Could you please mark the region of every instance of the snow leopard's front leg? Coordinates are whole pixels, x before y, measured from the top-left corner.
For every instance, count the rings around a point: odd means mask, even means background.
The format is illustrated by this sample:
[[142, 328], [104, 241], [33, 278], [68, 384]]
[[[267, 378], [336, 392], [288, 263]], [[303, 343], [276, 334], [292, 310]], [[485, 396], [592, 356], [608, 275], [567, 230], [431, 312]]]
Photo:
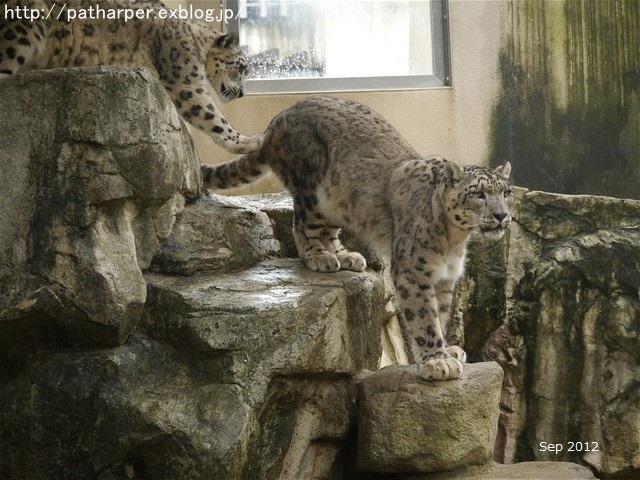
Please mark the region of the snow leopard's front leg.
[[[423, 270], [416, 270], [416, 266], [396, 265], [393, 269], [399, 307], [401, 312], [400, 319], [406, 342], [410, 348], [414, 363], [418, 363], [418, 373], [427, 380], [447, 380], [461, 378], [465, 353], [458, 347], [448, 347], [440, 318], [440, 309], [448, 311], [450, 304], [438, 305], [438, 285], [431, 280], [431, 272], [423, 265]], [[446, 295], [440, 297], [445, 299]]]
[[[451, 308], [453, 300], [455, 286], [455, 282], [450, 280], [442, 280], [436, 284], [436, 295], [438, 306], [439, 321], [443, 335], [446, 338], [451, 317]], [[463, 349], [458, 346], [451, 345], [446, 347], [447, 352], [459, 360], [460, 362], [465, 363], [467, 358], [466, 353]]]
[[219, 145], [229, 152], [238, 154], [247, 153], [257, 150], [262, 147], [264, 140], [264, 134], [258, 134], [251, 136], [246, 136], [237, 131], [228, 121], [217, 106], [212, 95], [212, 89], [207, 81], [203, 77], [199, 82], [195, 81], [191, 83], [182, 82], [171, 85], [168, 89], [172, 99], [181, 116], [195, 127], [206, 133]]

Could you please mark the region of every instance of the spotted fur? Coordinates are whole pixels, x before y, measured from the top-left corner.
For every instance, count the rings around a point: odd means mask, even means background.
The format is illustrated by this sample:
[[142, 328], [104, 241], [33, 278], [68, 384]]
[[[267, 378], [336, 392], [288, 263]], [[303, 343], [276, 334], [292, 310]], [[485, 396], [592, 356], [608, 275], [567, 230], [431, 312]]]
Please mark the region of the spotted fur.
[[467, 242], [472, 232], [479, 231], [492, 238], [500, 238], [511, 221], [510, 208], [512, 197], [509, 181], [510, 167], [509, 163], [494, 170], [476, 166], [459, 166], [441, 157], [421, 158], [393, 127], [379, 115], [362, 104], [325, 96], [307, 97], [275, 117], [267, 129], [263, 148], [218, 167], [203, 165], [203, 176], [208, 188], [221, 189], [247, 183], [271, 169], [276, 173], [291, 192], [294, 202], [294, 219], [293, 232], [301, 259], [311, 270], [331, 272], [343, 269], [363, 271], [367, 263], [359, 253], [347, 251], [338, 240], [339, 226], [347, 226], [389, 256], [403, 330], [412, 355], [423, 377], [430, 379], [453, 379], [461, 376], [466, 355], [460, 347], [447, 345], [445, 339], [455, 282], [462, 274]]
[[[264, 135], [244, 136], [233, 128], [216, 105], [214, 92], [224, 103], [243, 96], [245, 80], [249, 65], [245, 55], [240, 51], [237, 34], [223, 34], [204, 24], [173, 18], [161, 19], [153, 15], [146, 19], [105, 19], [68, 20], [67, 13], [71, 9], [88, 12], [90, 8], [99, 5], [103, 10], [116, 9], [136, 9], [157, 12], [165, 6], [158, 0], [7, 0], [0, 9], [0, 78], [33, 69], [111, 65], [145, 67], [157, 76], [165, 87], [182, 117], [194, 126], [208, 134], [216, 143], [232, 153], [246, 153], [260, 148]], [[16, 7], [39, 10], [41, 18], [37, 20], [17, 18], [14, 12]]]

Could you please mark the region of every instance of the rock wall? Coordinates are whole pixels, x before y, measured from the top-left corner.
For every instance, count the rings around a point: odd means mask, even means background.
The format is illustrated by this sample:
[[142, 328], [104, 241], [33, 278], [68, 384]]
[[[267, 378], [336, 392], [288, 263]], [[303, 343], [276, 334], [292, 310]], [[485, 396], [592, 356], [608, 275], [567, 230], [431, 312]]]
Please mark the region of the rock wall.
[[[542, 478], [540, 472], [565, 478], [593, 478], [589, 470], [566, 464], [509, 467], [488, 464], [493, 445], [501, 374], [495, 363], [472, 365], [464, 381], [430, 385], [416, 378], [410, 367], [377, 370], [379, 366], [406, 361], [392, 306], [393, 293], [382, 260], [347, 235], [347, 241], [365, 253], [372, 269], [359, 273], [316, 274], [303, 268], [292, 250], [290, 201], [286, 195], [234, 199], [202, 194], [198, 160], [187, 132], [161, 86], [142, 70], [103, 68], [34, 72], [1, 80], [0, 110], [17, 114], [0, 116], [0, 358], [0, 479], [43, 479], [365, 479], [385, 471], [395, 478], [528, 478]], [[538, 442], [601, 441], [602, 451], [579, 455], [564, 453], [553, 458], [587, 462], [602, 473], [637, 474], [638, 458], [638, 422], [638, 202], [520, 192], [515, 210], [516, 224], [504, 243], [474, 243], [467, 277], [459, 291], [452, 339], [464, 340], [473, 358], [494, 358], [505, 370], [496, 455], [507, 461], [548, 458], [537, 449]], [[451, 418], [446, 427], [434, 420]]]
[[[472, 291], [473, 304], [485, 304], [488, 312], [497, 305], [504, 309], [504, 322], [494, 330], [482, 351], [476, 350], [476, 356], [497, 361], [505, 369], [500, 426], [496, 454], [497, 460], [509, 462], [533, 459], [584, 462], [603, 475], [618, 475], [622, 478], [635, 478], [640, 472], [640, 201], [588, 196], [569, 196], [519, 190], [514, 210], [515, 221], [501, 254], [489, 253], [487, 244], [474, 244], [473, 258], [497, 258], [495, 269], [507, 272], [501, 285], [488, 270], [487, 283], [497, 286], [492, 292]], [[482, 320], [474, 327], [475, 319], [471, 313], [467, 321], [467, 332], [472, 340], [482, 335], [477, 330], [485, 325]], [[484, 283], [483, 272], [475, 270], [469, 283]], [[550, 451], [544, 444], [562, 444], [562, 451]]]
[[22, 353], [45, 348], [112, 347], [122, 344], [135, 329], [142, 316], [147, 288], [142, 272], [148, 268], [161, 243], [170, 234], [175, 217], [186, 201], [199, 197], [201, 186], [199, 165], [192, 142], [172, 103], [161, 87], [146, 71], [98, 68], [85, 72], [46, 71], [3, 79], [0, 100], [0, 150], [2, 166], [0, 170], [0, 208], [3, 216], [0, 231], [0, 325], [4, 333], [0, 337], [0, 374], [8, 375], [21, 366]]
[[377, 272], [316, 275], [282, 254], [288, 248], [268, 214], [246, 202], [201, 195], [200, 165], [189, 136], [163, 88], [143, 70], [102, 68], [35, 72], [2, 80], [0, 111], [16, 114], [0, 116], [0, 199], [3, 215], [0, 221], [0, 479], [14, 479], [260, 479], [339, 478], [348, 463], [342, 452], [352, 433], [355, 414], [355, 375], [365, 369], [376, 370], [381, 354], [380, 334], [388, 302], [385, 279]]

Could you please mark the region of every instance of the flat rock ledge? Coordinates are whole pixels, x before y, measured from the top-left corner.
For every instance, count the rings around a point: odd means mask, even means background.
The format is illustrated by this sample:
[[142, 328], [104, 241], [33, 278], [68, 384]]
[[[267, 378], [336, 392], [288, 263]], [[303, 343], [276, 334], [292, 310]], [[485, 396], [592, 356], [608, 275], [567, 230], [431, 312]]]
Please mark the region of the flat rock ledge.
[[359, 414], [358, 427], [357, 465], [360, 471], [384, 473], [425, 472], [451, 471], [469, 465], [488, 463], [492, 458], [499, 414], [499, 403], [503, 374], [501, 367], [493, 362], [466, 365], [462, 380], [442, 382], [428, 382], [416, 375], [414, 366], [389, 367], [362, 377], [358, 385]]
[[594, 480], [598, 478], [586, 467], [568, 462], [533, 461], [507, 465], [492, 463], [480, 466], [474, 466], [451, 472], [443, 472], [424, 475], [413, 475], [407, 476], [400, 480]]

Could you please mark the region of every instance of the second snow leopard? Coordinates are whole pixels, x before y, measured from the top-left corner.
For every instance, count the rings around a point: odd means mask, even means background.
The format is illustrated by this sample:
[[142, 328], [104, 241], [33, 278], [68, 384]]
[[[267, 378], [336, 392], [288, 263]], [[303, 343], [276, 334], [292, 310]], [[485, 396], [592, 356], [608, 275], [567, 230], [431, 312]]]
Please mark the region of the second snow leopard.
[[[180, 115], [192, 125], [206, 133], [218, 144], [232, 153], [243, 153], [255, 150], [261, 146], [263, 138], [261, 134], [247, 137], [232, 127], [214, 101], [215, 93], [224, 103], [243, 96], [245, 79], [250, 64], [240, 49], [237, 35], [218, 32], [206, 24], [180, 19], [166, 14], [170, 11], [159, 0], [9, 0], [4, 2], [0, 11], [0, 78], [28, 70], [106, 65], [130, 67], [145, 67], [158, 78], [168, 92]], [[141, 14], [142, 18], [125, 19], [124, 14]]]
[[267, 128], [263, 148], [217, 167], [202, 165], [206, 186], [215, 189], [234, 187], [251, 181], [272, 168], [293, 195], [294, 219], [293, 232], [299, 254], [306, 266], [312, 270], [330, 272], [346, 269], [361, 271], [366, 268], [366, 261], [359, 253], [347, 251], [338, 240], [339, 226], [347, 227], [375, 246], [390, 258], [391, 270], [397, 293], [402, 329], [419, 372], [426, 379], [455, 379], [461, 376], [466, 355], [460, 347], [447, 345], [445, 340], [455, 283], [462, 276], [467, 242], [472, 232], [479, 231], [489, 237], [500, 238], [511, 221], [510, 208], [512, 193], [509, 181], [510, 163], [492, 170], [476, 166], [459, 166], [441, 157], [422, 158], [385, 119], [362, 104], [326, 96], [307, 97], [276, 116]]

